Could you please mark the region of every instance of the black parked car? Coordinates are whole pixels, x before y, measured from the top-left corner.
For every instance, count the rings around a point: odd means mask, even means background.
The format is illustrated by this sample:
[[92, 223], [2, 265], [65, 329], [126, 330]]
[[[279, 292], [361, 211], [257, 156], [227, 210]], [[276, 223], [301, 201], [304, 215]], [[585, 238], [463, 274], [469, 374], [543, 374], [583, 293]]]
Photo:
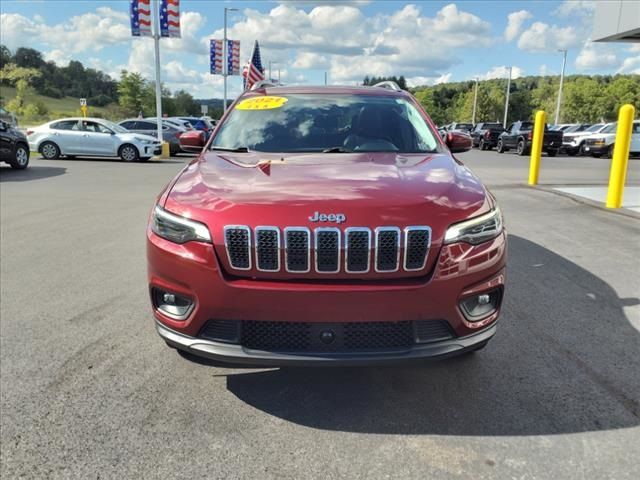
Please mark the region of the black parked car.
[[28, 141], [24, 134], [4, 121], [0, 120], [0, 161], [7, 162], [13, 169], [24, 169], [28, 167], [30, 153]]
[[474, 128], [470, 133], [474, 147], [478, 147], [482, 150], [489, 150], [497, 145], [498, 137], [504, 130], [502, 124], [498, 123], [491, 123], [485, 122], [476, 124]]
[[[530, 152], [532, 143], [534, 122], [526, 121], [519, 121], [510, 125], [508, 129], [499, 135], [496, 149], [498, 153], [502, 153], [514, 147], [518, 155], [526, 155]], [[548, 156], [553, 157], [557, 155], [558, 151], [562, 145], [563, 135], [563, 131], [553, 131], [548, 129], [545, 124], [542, 149]]]

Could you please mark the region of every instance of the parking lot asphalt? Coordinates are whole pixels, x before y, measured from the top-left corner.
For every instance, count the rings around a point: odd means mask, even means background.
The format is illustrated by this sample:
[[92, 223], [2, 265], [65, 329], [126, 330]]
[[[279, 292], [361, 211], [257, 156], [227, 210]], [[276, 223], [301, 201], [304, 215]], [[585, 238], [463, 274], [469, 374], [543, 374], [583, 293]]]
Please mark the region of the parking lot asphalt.
[[[391, 368], [295, 369], [224, 369], [189, 361], [166, 347], [154, 331], [146, 284], [145, 225], [156, 194], [187, 161], [182, 158], [138, 164], [83, 159], [50, 161], [34, 158], [29, 169], [21, 172], [0, 166], [0, 461], [2, 478], [163, 478], [358, 479], [399, 478], [637, 479], [640, 469], [640, 221], [544, 190], [526, 187], [527, 158], [475, 151], [458, 156], [476, 171], [497, 196], [505, 215], [509, 236], [508, 286], [499, 331], [487, 348], [474, 355], [432, 363]], [[606, 184], [609, 161], [589, 158], [543, 157], [540, 181], [546, 185]], [[630, 160], [628, 184], [640, 184], [640, 160]]]

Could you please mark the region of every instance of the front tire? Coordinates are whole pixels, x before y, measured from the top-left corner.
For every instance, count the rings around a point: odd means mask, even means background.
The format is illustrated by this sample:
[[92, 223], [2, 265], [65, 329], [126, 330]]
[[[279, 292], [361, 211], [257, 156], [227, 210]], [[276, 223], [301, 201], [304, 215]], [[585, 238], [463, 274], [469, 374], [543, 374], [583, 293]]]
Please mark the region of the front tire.
[[523, 139], [522, 139], [518, 141], [516, 151], [519, 156], [523, 156], [526, 155], [526, 150], [525, 143]]
[[547, 150], [547, 155], [550, 157], [556, 157], [558, 151], [554, 149], [549, 149], [551, 150]]
[[612, 157], [613, 159], [614, 149], [614, 144], [613, 144], [609, 146], [607, 150], [607, 154], [606, 157], [611, 159]]
[[486, 145], [484, 139], [481, 139], [479, 143], [479, 146], [480, 150], [487, 150]]
[[52, 142], [48, 141], [43, 143], [40, 147], [40, 152], [43, 157], [48, 160], [54, 160], [59, 158], [60, 154], [60, 150], [58, 146]]
[[23, 145], [19, 144], [16, 148], [14, 155], [14, 159], [9, 163], [11, 167], [15, 169], [20, 170], [26, 169], [29, 163], [29, 149]]
[[496, 148], [497, 152], [501, 154], [505, 152], [506, 150], [504, 147], [502, 139], [501, 139], [499, 140], [498, 140]]
[[125, 144], [120, 147], [119, 155], [122, 160], [126, 162], [134, 162], [139, 160], [139, 153], [137, 149], [134, 145], [129, 144]]

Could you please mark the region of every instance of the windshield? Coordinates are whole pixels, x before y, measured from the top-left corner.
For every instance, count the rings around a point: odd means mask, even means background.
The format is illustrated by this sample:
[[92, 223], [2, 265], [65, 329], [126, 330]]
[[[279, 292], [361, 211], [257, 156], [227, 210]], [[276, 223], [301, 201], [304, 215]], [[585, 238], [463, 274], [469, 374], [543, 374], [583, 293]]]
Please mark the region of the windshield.
[[568, 127], [563, 131], [566, 133], [572, 133], [577, 132], [582, 130], [582, 126], [580, 125], [576, 125]]
[[107, 120], [101, 120], [101, 123], [105, 126], [114, 131], [118, 133], [128, 133], [128, 130], [119, 125], [114, 123]]
[[603, 129], [600, 133], [612, 133], [616, 131], [617, 126], [617, 122], [610, 124]]
[[595, 124], [585, 130], [587, 132], [595, 132], [599, 130], [603, 125], [604, 124]]
[[279, 96], [252, 96], [239, 102], [221, 127], [212, 143], [212, 148], [231, 149], [246, 149], [267, 152], [321, 152], [328, 149], [334, 152], [386, 152], [423, 153], [436, 151], [439, 144], [435, 135], [417, 109], [411, 102], [399, 97], [363, 95], [287, 94]]

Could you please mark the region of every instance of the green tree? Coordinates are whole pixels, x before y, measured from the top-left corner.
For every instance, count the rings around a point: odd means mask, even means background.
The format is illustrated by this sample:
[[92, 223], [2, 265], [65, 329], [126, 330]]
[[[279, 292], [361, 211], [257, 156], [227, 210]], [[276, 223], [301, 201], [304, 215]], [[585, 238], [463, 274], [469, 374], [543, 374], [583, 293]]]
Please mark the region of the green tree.
[[180, 90], [174, 93], [174, 99], [176, 114], [181, 115], [199, 115], [201, 110], [200, 108], [200, 104], [194, 100], [193, 96], [184, 90]]
[[128, 116], [135, 116], [142, 111], [147, 99], [148, 87], [143, 77], [138, 73], [130, 73], [123, 69], [121, 75], [121, 79], [118, 85], [117, 90], [119, 97], [118, 102], [124, 113]]
[[8, 63], [0, 71], [0, 81], [16, 86], [16, 94], [15, 98], [8, 102], [7, 107], [10, 111], [21, 114], [25, 106], [26, 97], [30, 94], [30, 87], [32, 80], [42, 75], [37, 69], [20, 67], [13, 63]]

